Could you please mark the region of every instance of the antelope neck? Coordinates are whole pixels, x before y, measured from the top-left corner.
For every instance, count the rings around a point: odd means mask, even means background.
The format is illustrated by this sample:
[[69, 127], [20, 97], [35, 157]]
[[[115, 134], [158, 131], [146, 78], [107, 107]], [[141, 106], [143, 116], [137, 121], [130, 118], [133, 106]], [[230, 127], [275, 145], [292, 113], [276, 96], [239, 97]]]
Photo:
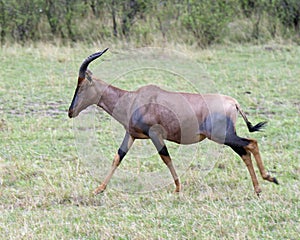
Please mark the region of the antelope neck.
[[127, 91], [120, 89], [111, 85], [105, 84], [104, 88], [102, 85], [102, 90], [100, 94], [100, 98], [98, 103], [97, 105], [102, 108], [108, 113], [109, 113], [111, 116], [113, 112], [115, 107], [119, 100]]

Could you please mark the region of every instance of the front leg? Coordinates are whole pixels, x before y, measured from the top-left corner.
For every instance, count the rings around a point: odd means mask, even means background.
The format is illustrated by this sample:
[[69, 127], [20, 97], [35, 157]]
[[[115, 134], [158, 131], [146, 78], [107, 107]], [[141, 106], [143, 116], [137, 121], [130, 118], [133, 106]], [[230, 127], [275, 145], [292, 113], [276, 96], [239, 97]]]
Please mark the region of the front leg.
[[175, 187], [175, 192], [180, 192], [181, 190], [181, 184], [178, 176], [175, 169], [171, 158], [168, 152], [167, 148], [165, 144], [161, 133], [154, 128], [151, 128], [149, 131], [149, 136], [156, 148], [160, 156], [163, 161], [167, 166], [169, 169], [174, 181], [176, 188]]
[[127, 132], [126, 132], [125, 136], [121, 145], [117, 153], [114, 158], [112, 166], [108, 174], [104, 180], [101, 185], [100, 185], [94, 190], [94, 194], [96, 195], [99, 193], [103, 192], [106, 188], [106, 187], [114, 173], [117, 168], [120, 164], [122, 160], [125, 156], [129, 150], [133, 143], [135, 139]]

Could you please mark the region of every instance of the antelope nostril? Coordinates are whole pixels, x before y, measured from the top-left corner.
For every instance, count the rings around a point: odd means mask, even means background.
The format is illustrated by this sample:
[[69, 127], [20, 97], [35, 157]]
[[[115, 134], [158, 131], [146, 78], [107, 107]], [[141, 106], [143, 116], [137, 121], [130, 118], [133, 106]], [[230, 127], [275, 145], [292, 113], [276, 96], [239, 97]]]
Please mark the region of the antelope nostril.
[[74, 113], [73, 109], [69, 109], [68, 114], [69, 118], [72, 118], [73, 116], [73, 111]]

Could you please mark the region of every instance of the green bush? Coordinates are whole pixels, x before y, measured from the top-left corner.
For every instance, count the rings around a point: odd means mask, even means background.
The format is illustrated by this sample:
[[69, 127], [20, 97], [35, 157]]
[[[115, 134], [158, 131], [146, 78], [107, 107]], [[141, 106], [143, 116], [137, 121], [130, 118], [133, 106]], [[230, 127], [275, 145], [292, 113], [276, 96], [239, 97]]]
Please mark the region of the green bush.
[[87, 0], [83, 1], [77, 0], [25, 0], [21, 1], [13, 0], [0, 0], [0, 35], [2, 44], [6, 41], [12, 42], [45, 41], [61, 39], [65, 42], [73, 42], [84, 41], [93, 42], [105, 40], [118, 39], [122, 41], [131, 41], [139, 45], [145, 45], [150, 44], [154, 41], [165, 41], [185, 42], [189, 44], [195, 43], [199, 46], [204, 46], [225, 41], [237, 41], [241, 42], [264, 41], [278, 37], [291, 39], [299, 43], [300, 25], [300, 0], [263, 0], [259, 1], [249, 0], [148, 0]]
[[233, 9], [229, 1], [216, 0], [214, 1], [206, 0], [200, 1], [194, 0], [189, 2], [188, 8], [186, 14], [182, 17], [183, 25], [186, 29], [192, 32], [199, 46], [205, 46], [217, 42], [219, 42], [226, 33], [227, 28], [228, 24], [232, 18]]

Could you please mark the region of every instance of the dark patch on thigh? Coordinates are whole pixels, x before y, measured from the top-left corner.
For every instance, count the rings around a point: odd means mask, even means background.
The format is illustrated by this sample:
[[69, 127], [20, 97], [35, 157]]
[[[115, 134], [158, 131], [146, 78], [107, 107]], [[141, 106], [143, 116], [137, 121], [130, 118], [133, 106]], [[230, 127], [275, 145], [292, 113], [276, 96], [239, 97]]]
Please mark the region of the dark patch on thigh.
[[230, 146], [237, 147], [242, 147], [247, 145], [250, 143], [248, 139], [238, 137], [236, 134], [234, 124], [230, 117], [220, 113], [214, 113], [209, 115], [199, 127], [200, 133], [203, 134], [213, 141]]
[[243, 156], [247, 154], [246, 149], [245, 151], [244, 147], [234, 146], [227, 145], [230, 146], [239, 156]]
[[147, 136], [149, 136], [149, 132], [150, 126], [145, 123], [143, 119], [143, 114], [142, 114], [140, 109], [136, 109], [133, 113], [131, 117], [130, 122], [129, 128], [131, 129], [132, 127], [136, 132], [140, 132]]
[[223, 114], [219, 113], [212, 113], [200, 124], [199, 128], [200, 134], [204, 134], [206, 136], [211, 140], [215, 141], [222, 144], [226, 142], [226, 141], [229, 137], [230, 136], [234, 135], [234, 128], [233, 123], [230, 118]]
[[238, 136], [235, 133], [234, 135], [228, 136], [226, 136], [226, 140], [225, 140], [224, 144], [229, 146], [232, 147], [244, 147], [248, 145], [249, 145], [250, 141], [248, 139], [244, 138], [242, 138]]

